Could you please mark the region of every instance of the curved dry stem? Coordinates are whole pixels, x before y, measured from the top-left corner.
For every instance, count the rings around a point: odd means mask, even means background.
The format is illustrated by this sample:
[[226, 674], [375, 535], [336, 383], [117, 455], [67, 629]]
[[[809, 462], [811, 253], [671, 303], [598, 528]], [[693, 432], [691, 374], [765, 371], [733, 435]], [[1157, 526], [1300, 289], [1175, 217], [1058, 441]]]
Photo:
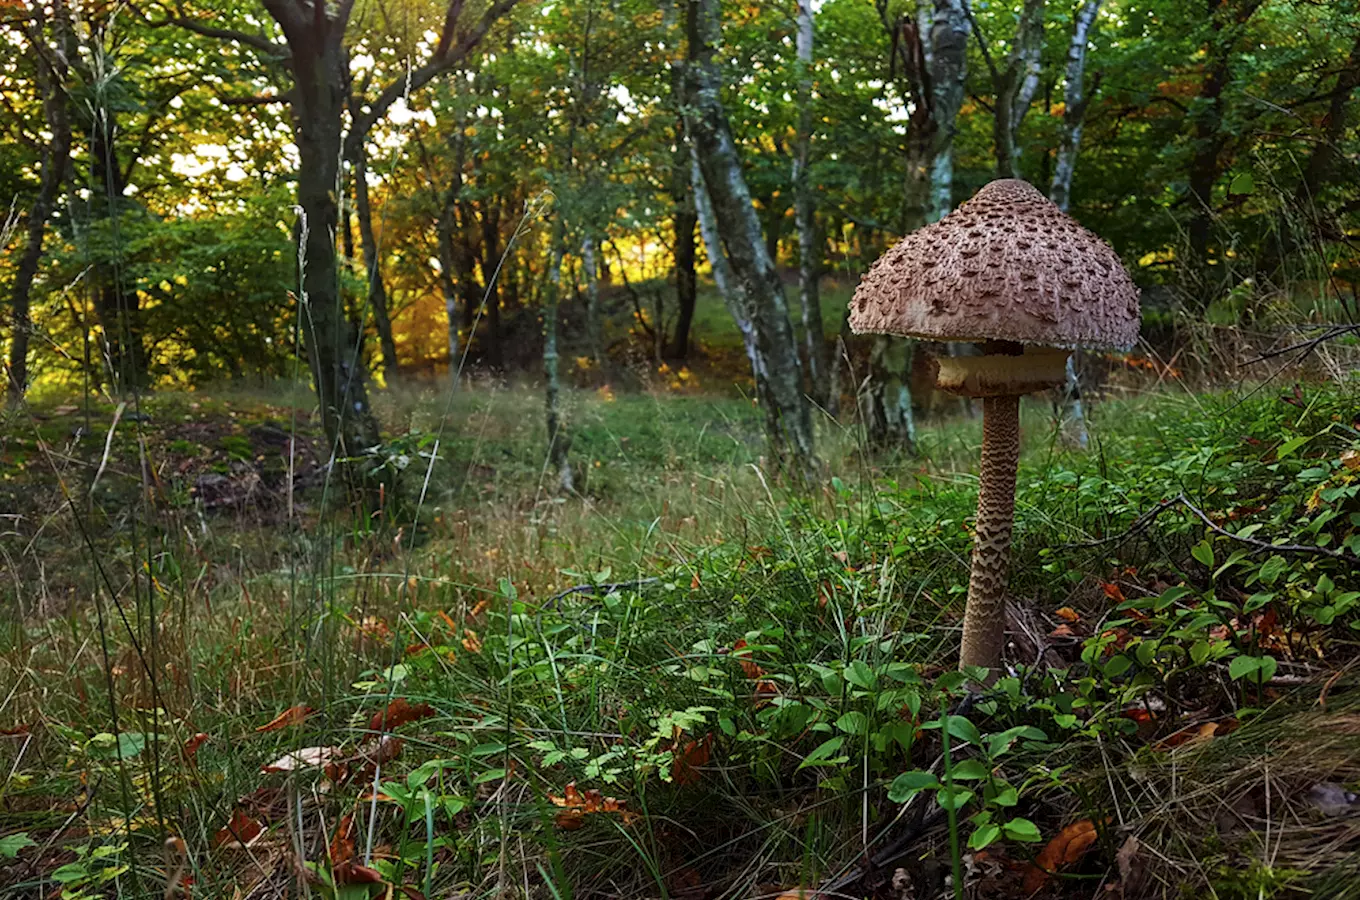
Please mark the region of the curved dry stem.
[[1019, 396], [1013, 395], [983, 398], [984, 416], [979, 498], [975, 542], [964, 622], [960, 667], [977, 666], [995, 669], [999, 666], [1004, 643], [1005, 623], [1004, 606], [1009, 551], [1012, 532], [1019, 447]]

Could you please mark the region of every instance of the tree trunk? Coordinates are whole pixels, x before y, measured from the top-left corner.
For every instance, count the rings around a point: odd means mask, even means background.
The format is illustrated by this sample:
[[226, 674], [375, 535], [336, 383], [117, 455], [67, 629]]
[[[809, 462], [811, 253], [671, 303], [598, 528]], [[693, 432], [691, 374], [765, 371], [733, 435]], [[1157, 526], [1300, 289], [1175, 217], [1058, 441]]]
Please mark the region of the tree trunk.
[[809, 406], [804, 395], [797, 344], [777, 271], [763, 241], [760, 226], [742, 170], [740, 159], [719, 94], [720, 79], [713, 58], [712, 40], [717, 28], [717, 0], [690, 0], [688, 22], [690, 60], [686, 67], [686, 85], [691, 115], [688, 123], [704, 181], [715, 215], [721, 240], [754, 325], [757, 353], [765, 369], [766, 433], [777, 456], [790, 459], [802, 472], [812, 472], [816, 463]]
[[759, 391], [763, 391], [764, 365], [757, 348], [755, 328], [743, 297], [738, 294], [737, 281], [722, 245], [715, 214], [704, 182], [696, 151], [691, 142], [689, 146], [691, 161], [691, 175], [698, 225], [716, 288], [733, 318], [742, 337], [744, 349], [752, 366], [753, 375]]
[[814, 31], [814, 14], [811, 0], [798, 0], [796, 53], [798, 121], [792, 177], [799, 246], [799, 287], [808, 363], [808, 372], [812, 395], [825, 407], [829, 397], [828, 345], [825, 337], [819, 291], [822, 258], [821, 247], [817, 232], [815, 195], [809, 172], [813, 126], [812, 94], [813, 90], [812, 70]]
[[[587, 348], [593, 362], [599, 367], [603, 362], [603, 356], [601, 330], [601, 318], [595, 236], [588, 229], [582, 241], [582, 261], [586, 284], [586, 326]], [[657, 321], [656, 327], [661, 328], [661, 322]]]
[[1018, 131], [1028, 111], [1038, 85], [1044, 39], [1045, 0], [1025, 0], [1005, 69], [996, 75], [993, 132], [997, 173], [1000, 178], [1019, 178], [1019, 156]]
[[930, 213], [931, 221], [936, 221], [952, 210], [953, 143], [957, 130], [957, 116], [964, 100], [967, 69], [967, 47], [970, 27], [963, 0], [934, 0], [934, 12], [930, 40], [930, 68], [932, 75], [933, 116], [936, 128], [930, 179], [932, 200]]
[[560, 386], [558, 340], [558, 322], [561, 287], [561, 272], [564, 254], [565, 232], [559, 211], [553, 235], [543, 301], [543, 363], [545, 383], [545, 412], [547, 435], [549, 469], [557, 474], [559, 488], [566, 493], [574, 489], [569, 459], [570, 434], [563, 422], [560, 405]]
[[342, 153], [341, 126], [346, 99], [343, 92], [349, 78], [343, 49], [338, 41], [319, 39], [294, 45], [293, 63], [297, 80], [296, 97], [291, 105], [299, 160], [298, 175], [299, 237], [302, 242], [302, 275], [303, 331], [324, 428], [334, 453], [342, 457], [356, 456], [380, 442], [379, 428], [368, 402], [364, 373], [347, 330], [340, 293], [335, 239], [338, 222], [339, 165]]
[[682, 361], [688, 358], [690, 334], [697, 299], [696, 252], [695, 230], [697, 225], [694, 185], [690, 173], [690, 155], [682, 117], [678, 115], [676, 125], [676, 148], [672, 156], [671, 186], [672, 218], [674, 237], [674, 249], [673, 253], [677, 296], [677, 321], [665, 355], [670, 359]]
[[[1050, 198], [1064, 213], [1070, 209], [1071, 186], [1080, 147], [1085, 113], [1090, 99], [1084, 84], [1084, 72], [1087, 49], [1102, 0], [1086, 0], [1077, 12], [1066, 61], [1064, 95], [1063, 131], [1050, 188]], [[1059, 423], [1070, 421], [1074, 441], [1080, 449], [1087, 449], [1089, 441], [1076, 362], [1077, 355], [1075, 351], [1067, 360], [1065, 385], [1055, 409]]]
[[[35, 82], [41, 96], [46, 124], [51, 137], [43, 153], [40, 188], [30, 207], [26, 227], [26, 243], [17, 263], [11, 293], [12, 327], [7, 405], [15, 408], [23, 399], [28, 383], [28, 350], [31, 331], [30, 293], [42, 256], [47, 223], [53, 212], [69, 164], [72, 139], [65, 92], [66, 70], [63, 55], [33, 46]], [[56, 28], [65, 29], [65, 7], [56, 6]], [[35, 36], [42, 33], [40, 19], [34, 30]]]
[[355, 191], [355, 206], [358, 220], [368, 286], [367, 297], [378, 335], [382, 358], [382, 367], [385, 381], [390, 387], [398, 378], [398, 367], [387, 298], [373, 222], [367, 176], [366, 148], [363, 141], [354, 141], [352, 145], [351, 169]]
[[916, 433], [910, 386], [910, 378], [915, 342], [879, 334], [874, 340], [869, 362], [869, 371], [864, 390], [860, 392], [861, 415], [865, 423], [868, 440], [875, 449], [903, 448], [908, 454], [915, 454]]
[[1076, 14], [1072, 37], [1068, 49], [1065, 74], [1063, 126], [1061, 143], [1058, 150], [1050, 190], [1050, 198], [1064, 213], [1070, 209], [1071, 187], [1082, 135], [1085, 114], [1090, 98], [1085, 88], [1084, 75], [1087, 49], [1102, 0], [1086, 0]]
[[482, 282], [485, 286], [487, 327], [485, 333], [485, 358], [487, 366], [498, 370], [502, 364], [500, 337], [500, 280], [498, 276], [502, 266], [502, 248], [500, 242], [500, 207], [494, 199], [485, 200], [481, 219], [483, 252], [482, 261]]
[[456, 175], [442, 195], [440, 211], [437, 221], [437, 237], [440, 267], [440, 281], [447, 317], [447, 338], [449, 353], [450, 382], [454, 391], [459, 387], [464, 352], [460, 338], [460, 321], [458, 309], [458, 291], [454, 276], [454, 244], [456, 227], [456, 206], [461, 185], [461, 175]]

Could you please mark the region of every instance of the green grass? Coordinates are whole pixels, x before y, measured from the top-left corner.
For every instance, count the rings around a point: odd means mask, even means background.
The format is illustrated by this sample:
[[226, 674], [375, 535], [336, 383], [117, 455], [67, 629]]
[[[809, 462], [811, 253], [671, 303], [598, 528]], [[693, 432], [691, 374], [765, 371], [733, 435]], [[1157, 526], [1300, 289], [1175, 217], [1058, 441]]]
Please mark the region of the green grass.
[[[287, 393], [158, 395], [140, 405], [150, 419], [121, 422], [92, 499], [89, 492], [115, 408], [97, 406], [88, 438], [70, 437], [82, 414], [41, 408], [5, 432], [3, 502], [22, 516], [4, 537], [6, 627], [0, 638], [0, 741], [0, 842], [5, 896], [47, 896], [63, 878], [70, 896], [162, 897], [168, 834], [185, 841], [197, 897], [284, 894], [305, 863], [318, 896], [370, 896], [332, 870], [349, 852], [333, 834], [350, 817], [355, 862], [428, 896], [747, 896], [827, 883], [890, 843], [920, 807], [934, 823], [940, 780], [974, 793], [957, 816], [962, 853], [995, 837], [969, 888], [1017, 896], [1026, 861], [1065, 824], [1096, 821], [1101, 839], [1047, 889], [1080, 897], [1122, 880], [1126, 896], [1277, 896], [1346, 883], [1353, 837], [1307, 803], [1312, 784], [1360, 780], [1353, 677], [1356, 565], [1324, 554], [1251, 554], [1177, 506], [1126, 539], [1092, 546], [1179, 493], [1231, 531], [1349, 554], [1360, 548], [1354, 386], [1310, 388], [1290, 404], [1268, 389], [1250, 396], [1162, 394], [1108, 398], [1091, 408], [1092, 451], [1075, 455], [1058, 442], [1044, 399], [1026, 404], [1012, 589], [1054, 667], [1019, 673], [965, 712], [953, 667], [967, 568], [980, 422], [960, 418], [922, 431], [922, 458], [866, 458], [851, 426], [819, 425], [827, 487], [804, 496], [766, 470], [756, 412], [740, 397], [575, 391], [567, 398], [579, 495], [556, 497], [543, 473], [541, 399], [532, 388], [386, 392], [381, 405], [400, 473], [378, 516], [361, 516], [325, 491], [307, 398]], [[948, 830], [937, 822], [886, 868], [904, 867], [926, 896], [953, 867]], [[398, 698], [429, 714], [394, 728], [405, 745], [379, 755], [370, 719]], [[294, 471], [303, 485], [290, 516], [275, 425], [298, 436]], [[1233, 719], [1238, 729], [1171, 752], [1159, 745], [1181, 728]], [[301, 748], [333, 748], [330, 770], [260, 771]], [[589, 813], [559, 806], [571, 784], [623, 805]], [[215, 846], [236, 809], [238, 827], [264, 827], [247, 849]], [[939, 714], [953, 707], [951, 769], [940, 768]], [[1242, 670], [1269, 656], [1285, 681], [1258, 685]], [[314, 710], [293, 726], [260, 730], [295, 705]], [[245, 498], [210, 506], [207, 493], [251, 486]], [[1135, 873], [1121, 876], [1117, 859], [1133, 837]], [[1008, 658], [1028, 667], [1036, 649], [1018, 641]]]

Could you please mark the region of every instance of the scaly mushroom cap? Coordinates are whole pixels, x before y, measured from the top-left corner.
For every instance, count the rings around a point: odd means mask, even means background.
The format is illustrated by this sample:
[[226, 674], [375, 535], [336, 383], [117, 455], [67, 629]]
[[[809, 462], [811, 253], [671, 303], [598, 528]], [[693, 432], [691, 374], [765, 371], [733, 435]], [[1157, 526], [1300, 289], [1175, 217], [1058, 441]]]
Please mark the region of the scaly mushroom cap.
[[948, 216], [905, 237], [873, 265], [860, 283], [851, 302], [850, 323], [853, 332], [886, 334], [940, 341], [1007, 341], [1058, 348], [1129, 348], [1136, 342], [1139, 330], [1139, 292], [1113, 249], [1096, 235], [1082, 227], [1027, 182], [1009, 179], [991, 182]]

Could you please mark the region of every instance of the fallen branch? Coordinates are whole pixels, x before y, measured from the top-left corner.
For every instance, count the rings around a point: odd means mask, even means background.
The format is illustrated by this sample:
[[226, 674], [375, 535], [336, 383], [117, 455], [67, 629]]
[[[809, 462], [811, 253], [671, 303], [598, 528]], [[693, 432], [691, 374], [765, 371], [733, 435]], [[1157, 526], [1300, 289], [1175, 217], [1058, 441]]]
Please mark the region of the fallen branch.
[[1292, 544], [1275, 544], [1231, 532], [1216, 523], [1203, 511], [1197, 507], [1183, 493], [1160, 503], [1141, 515], [1122, 533], [1102, 539], [1062, 545], [1062, 549], [1085, 549], [1113, 543], [1121, 544], [1146, 530], [1160, 514], [1175, 506], [1182, 506], [1198, 518], [1208, 528], [1215, 533], [1253, 548], [1259, 552], [1268, 552], [1324, 556], [1335, 559], [1360, 562], [1360, 556], [1341, 550], [1336, 550], [1314, 545]]

